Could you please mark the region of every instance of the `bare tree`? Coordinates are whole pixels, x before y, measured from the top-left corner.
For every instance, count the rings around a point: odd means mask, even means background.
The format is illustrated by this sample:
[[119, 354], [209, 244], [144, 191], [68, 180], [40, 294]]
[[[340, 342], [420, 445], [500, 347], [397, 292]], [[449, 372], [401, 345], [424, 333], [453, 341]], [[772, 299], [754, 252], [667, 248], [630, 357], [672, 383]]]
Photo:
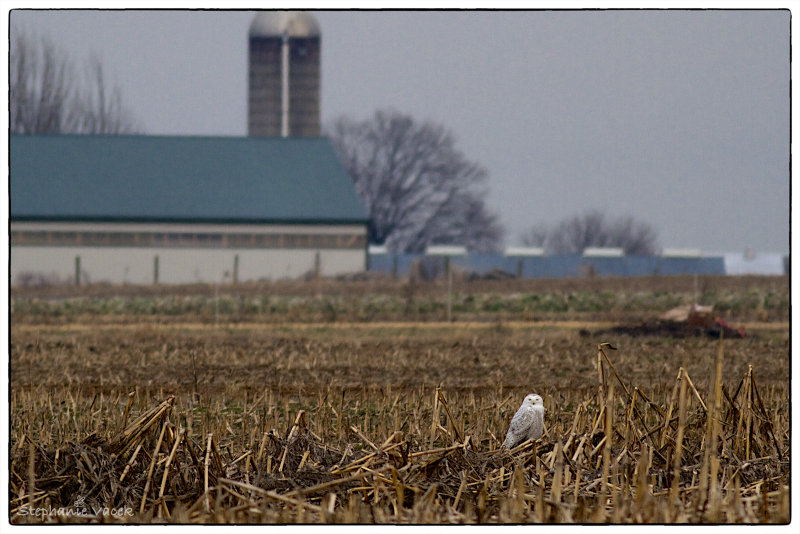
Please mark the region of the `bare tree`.
[[135, 129], [134, 122], [130, 114], [123, 105], [122, 101], [121, 92], [118, 87], [109, 88], [107, 84], [103, 65], [99, 58], [95, 56], [91, 58], [87, 68], [94, 90], [82, 92], [79, 104], [80, 131], [88, 133], [109, 134], [133, 133]]
[[377, 111], [371, 119], [355, 121], [345, 117], [338, 118], [326, 132], [332, 139], [346, 168], [353, 179], [358, 193], [370, 213], [369, 242], [383, 244], [395, 251], [420, 252], [429, 244], [458, 243], [478, 252], [495, 249], [502, 237], [502, 229], [483, 202], [487, 173], [480, 165], [467, 159], [456, 147], [452, 136], [443, 126], [429, 122], [418, 123], [410, 116], [394, 111]]
[[30, 133], [59, 132], [70, 127], [73, 120], [73, 109], [70, 104], [74, 93], [69, 74], [69, 65], [49, 41], [43, 38], [38, 49], [26, 34], [18, 32], [13, 39], [10, 49], [9, 81], [10, 115], [10, 130], [15, 133]]
[[616, 219], [610, 231], [616, 244], [611, 246], [618, 246], [623, 248], [626, 254], [631, 255], [651, 255], [656, 253], [658, 249], [658, 239], [657, 232], [648, 223], [636, 220], [631, 216], [627, 216]]
[[[9, 87], [10, 129], [12, 133], [35, 134], [52, 133], [113, 134], [137, 132], [137, 127], [132, 117], [123, 105], [119, 89], [108, 87], [101, 62], [93, 57], [87, 68], [88, 75], [84, 77], [78, 75], [69, 59], [47, 38], [36, 40], [18, 28], [14, 30], [10, 48]], [[87, 84], [79, 83], [85, 77]]]
[[544, 224], [540, 223], [528, 229], [522, 236], [522, 242], [524, 246], [539, 247], [545, 247], [549, 231], [548, 227]]
[[543, 246], [548, 252], [556, 254], [566, 254], [581, 253], [586, 247], [621, 247], [627, 255], [650, 255], [656, 252], [658, 245], [657, 233], [648, 223], [637, 220], [630, 216], [621, 217], [609, 222], [603, 213], [596, 210], [566, 218], [551, 228], [541, 224], [533, 227], [523, 236], [523, 244], [534, 246]]

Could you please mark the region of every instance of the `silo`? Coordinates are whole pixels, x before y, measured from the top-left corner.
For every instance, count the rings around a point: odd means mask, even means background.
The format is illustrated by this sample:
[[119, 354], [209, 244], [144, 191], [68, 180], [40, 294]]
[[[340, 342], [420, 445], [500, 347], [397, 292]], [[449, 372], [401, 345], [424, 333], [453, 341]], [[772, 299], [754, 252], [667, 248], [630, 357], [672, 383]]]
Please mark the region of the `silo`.
[[266, 11], [257, 13], [249, 28], [249, 84], [248, 107], [248, 135], [253, 136], [272, 136], [317, 137], [320, 131], [320, 30], [316, 19], [310, 13], [293, 11]]

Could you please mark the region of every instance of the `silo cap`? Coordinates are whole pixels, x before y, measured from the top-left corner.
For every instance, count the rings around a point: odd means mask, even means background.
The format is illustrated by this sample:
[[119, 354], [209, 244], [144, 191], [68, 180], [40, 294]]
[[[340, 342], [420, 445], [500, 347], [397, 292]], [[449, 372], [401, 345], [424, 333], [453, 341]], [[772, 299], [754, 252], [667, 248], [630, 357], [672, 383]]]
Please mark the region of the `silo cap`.
[[249, 30], [249, 37], [269, 37], [282, 36], [286, 31], [290, 37], [299, 37], [303, 38], [316, 37], [320, 36], [320, 27], [315, 17], [308, 12], [300, 11], [261, 11], [256, 14], [251, 23]]

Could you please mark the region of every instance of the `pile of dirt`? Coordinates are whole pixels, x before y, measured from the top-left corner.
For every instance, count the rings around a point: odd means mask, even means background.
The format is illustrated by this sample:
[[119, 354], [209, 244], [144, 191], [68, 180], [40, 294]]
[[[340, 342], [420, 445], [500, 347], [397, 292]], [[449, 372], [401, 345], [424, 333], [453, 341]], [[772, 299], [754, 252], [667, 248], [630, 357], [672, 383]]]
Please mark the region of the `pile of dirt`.
[[745, 335], [744, 328], [733, 329], [722, 321], [717, 321], [709, 325], [692, 324], [688, 322], [663, 319], [656, 320], [644, 321], [634, 324], [619, 325], [606, 329], [590, 332], [584, 329], [580, 329], [580, 335], [584, 337], [602, 335], [625, 335], [633, 337], [652, 336], [670, 337], [675, 338], [706, 337], [719, 338], [721, 334], [725, 339], [743, 339]]
[[467, 275], [465, 279], [470, 282], [475, 281], [498, 281], [513, 280], [517, 278], [514, 274], [499, 268], [494, 268], [482, 273], [472, 272]]

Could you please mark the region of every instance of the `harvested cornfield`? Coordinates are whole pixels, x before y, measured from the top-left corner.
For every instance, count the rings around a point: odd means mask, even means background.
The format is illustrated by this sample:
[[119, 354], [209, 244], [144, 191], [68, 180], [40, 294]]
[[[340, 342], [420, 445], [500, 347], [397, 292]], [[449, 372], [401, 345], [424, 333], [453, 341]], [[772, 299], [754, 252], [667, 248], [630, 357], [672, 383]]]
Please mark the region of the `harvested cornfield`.
[[[746, 337], [678, 336], [665, 331], [643, 336], [613, 328], [617, 317], [632, 325], [638, 315], [649, 321], [688, 297], [684, 294], [615, 290], [565, 287], [534, 294], [508, 287], [501, 293], [462, 292], [453, 303], [453, 323], [441, 322], [446, 295], [429, 287], [412, 293], [367, 293], [361, 285], [316, 295], [306, 287], [298, 298], [287, 295], [169, 296], [162, 287], [158, 296], [105, 296], [46, 299], [27, 294], [11, 301], [9, 519], [13, 523], [346, 523], [373, 524], [582, 523], [784, 523], [790, 520], [789, 327], [780, 304], [789, 300], [782, 280], [705, 288], [728, 304], [726, 321], [747, 331]], [[511, 419], [527, 392], [542, 395], [546, 412], [544, 436], [508, 451], [500, 447]]]

